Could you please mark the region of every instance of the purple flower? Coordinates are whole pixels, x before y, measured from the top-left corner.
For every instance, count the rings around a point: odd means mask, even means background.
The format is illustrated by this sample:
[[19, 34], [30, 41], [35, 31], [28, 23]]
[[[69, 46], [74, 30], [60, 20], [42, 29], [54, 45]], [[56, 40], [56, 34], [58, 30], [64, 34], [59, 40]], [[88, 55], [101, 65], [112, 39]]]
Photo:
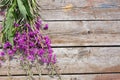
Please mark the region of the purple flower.
[[36, 60], [35, 59], [33, 55], [29, 55], [27, 58], [28, 60], [32, 61]]
[[37, 22], [42, 23], [42, 19], [41, 21], [40, 17], [37, 17]]
[[51, 44], [51, 41], [48, 36], [45, 36], [44, 39], [45, 39], [45, 43], [48, 45]]
[[32, 42], [29, 42], [29, 46], [32, 47], [34, 47], [35, 46], [34, 42], [30, 41]]
[[9, 56], [13, 56], [13, 55], [15, 52], [14, 51], [9, 49], [7, 52], [8, 52]]
[[30, 52], [29, 50], [30, 55], [34, 55], [35, 53], [35, 51], [31, 49], [30, 48]]
[[3, 48], [6, 49], [12, 47], [11, 43], [9, 42], [7, 42], [5, 43]]
[[15, 22], [14, 21], [14, 26], [17, 27], [19, 27], [19, 24]]
[[38, 48], [34, 48], [30, 50], [34, 51], [35, 54], [38, 53]]
[[40, 49], [38, 52], [38, 55], [41, 56], [45, 53], [44, 49]]
[[[53, 51], [51, 47], [51, 41], [49, 37], [47, 36], [45, 36], [38, 30], [41, 29], [42, 25], [42, 20], [41, 22], [40, 18], [36, 18], [38, 19], [36, 20], [34, 25], [33, 27], [35, 28], [31, 28], [31, 25], [29, 23], [25, 23], [24, 25], [23, 28], [21, 28], [20, 32], [19, 30], [15, 32], [14, 39], [14, 46], [12, 46], [10, 42], [6, 42], [4, 45], [4, 49], [7, 54], [11, 57], [15, 55], [16, 55], [18, 54], [14, 54], [18, 51], [21, 53], [21, 57], [20, 60], [24, 61], [24, 59], [26, 59], [30, 61], [34, 61], [37, 57], [42, 63], [48, 63], [46, 64], [52, 63], [56, 63], [56, 55], [53, 54]], [[48, 28], [48, 24], [45, 24], [44, 28], [42, 29], [47, 30]], [[19, 24], [15, 22], [14, 23], [14, 27], [19, 27]], [[0, 56], [4, 56], [5, 54], [4, 52], [0, 52]], [[24, 23], [20, 24], [21, 25], [23, 25], [23, 24]]]
[[48, 48], [48, 53], [50, 54], [54, 53], [53, 52], [52, 48]]
[[52, 63], [55, 64], [57, 62], [56, 55], [54, 54]]
[[29, 32], [29, 36], [32, 37], [33, 37], [38, 33], [36, 32], [31, 32], [33, 31]]
[[6, 54], [4, 52], [0, 52], [0, 57], [2, 57]]
[[42, 29], [47, 30], [48, 30], [48, 24], [45, 24], [44, 28]]
[[13, 51], [16, 52], [17, 51], [17, 47], [15, 46], [14, 45]]
[[42, 57], [41, 60], [43, 63], [48, 63], [47, 59]]
[[30, 24], [28, 23], [27, 23], [23, 26], [30, 28]]
[[48, 57], [48, 63], [50, 63], [52, 59], [52, 54], [49, 54]]
[[15, 39], [17, 39], [21, 38], [21, 34], [18, 32], [16, 32], [14, 40]]
[[41, 28], [42, 22], [39, 18], [35, 23], [35, 27], [39, 30]]

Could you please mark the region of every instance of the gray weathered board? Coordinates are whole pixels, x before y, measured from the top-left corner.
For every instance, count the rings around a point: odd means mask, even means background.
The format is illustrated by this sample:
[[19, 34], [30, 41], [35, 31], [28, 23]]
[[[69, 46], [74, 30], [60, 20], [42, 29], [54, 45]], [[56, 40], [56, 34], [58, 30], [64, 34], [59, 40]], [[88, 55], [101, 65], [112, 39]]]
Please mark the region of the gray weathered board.
[[116, 8], [120, 7], [120, 0], [38, 0], [40, 5], [42, 9], [59, 9], [63, 8], [67, 5], [72, 4], [72, 7], [80, 8], [79, 7], [81, 8], [82, 7], [91, 7], [106, 8]]
[[[73, 8], [70, 10], [62, 9], [48, 10], [50, 9], [41, 10], [40, 13], [43, 20], [49, 20], [47, 21], [52, 20], [52, 21], [59, 20], [64, 20], [62, 21], [69, 20], [120, 20], [120, 8]], [[3, 20], [3, 16], [0, 16], [0, 20]]]
[[[95, 47], [85, 47], [81, 48], [54, 48], [54, 53], [58, 54], [57, 55], [57, 59], [58, 57], [57, 62], [58, 60], [57, 67], [58, 65], [60, 69], [60, 73], [68, 74], [71, 73], [76, 73], [74, 74], [83, 73], [96, 73], [113, 72], [120, 72], [120, 48], [118, 47], [119, 48], [113, 47], [101, 47], [103, 48]], [[19, 61], [15, 60], [12, 60], [11, 63], [11, 74], [15, 75], [16, 74], [25, 74], [25, 73], [21, 68], [19, 65]], [[0, 69], [0, 75], [7, 75], [7, 71], [9, 71], [5, 68], [7, 68], [7, 61], [5, 65], [4, 63], [3, 65]], [[37, 72], [35, 68], [33, 68], [33, 71], [36, 75], [37, 73]], [[45, 70], [43, 70], [43, 74], [47, 74], [47, 71]]]
[[49, 25], [49, 29], [48, 31], [44, 31], [43, 33], [48, 34], [52, 40], [52, 45], [55, 46], [90, 46], [97, 45], [95, 46], [100, 45], [120, 45], [120, 21], [58, 21], [56, 22], [47, 22]]
[[[62, 80], [120, 80], [120, 74], [103, 74], [105, 75], [101, 74], [95, 74], [91, 75], [64, 75], [60, 76], [62, 77]], [[13, 75], [12, 80], [26, 80], [27, 77], [25, 76], [14, 76]], [[52, 78], [48, 76], [42, 76], [41, 80], [58, 80], [58, 77], [54, 77]], [[0, 80], [10, 80], [6, 77], [0, 77]], [[36, 80], [40, 80], [38, 76], [34, 76], [34, 79]]]
[[[120, 80], [120, 47], [116, 47], [120, 45], [120, 0], [38, 0], [40, 5], [41, 10], [40, 11], [41, 16], [44, 21], [44, 23], [48, 23], [49, 25], [49, 30], [47, 31], [43, 31], [43, 33], [49, 35], [52, 40], [52, 46], [54, 46], [54, 53], [56, 53], [58, 58], [58, 62], [57, 64], [60, 68], [59, 72], [63, 75], [60, 76], [65, 80]], [[15, 59], [11, 61], [11, 72], [13, 79], [14, 80], [25, 80], [26, 77], [24, 72], [19, 65], [19, 61], [16, 61]], [[3, 64], [3, 65], [0, 69], [0, 80], [9, 80], [7, 76], [7, 62]], [[51, 78], [46, 75], [48, 71], [44, 70], [43, 70], [42, 74], [44, 74], [42, 78], [42, 80], [57, 80], [57, 77]], [[36, 80], [40, 80], [38, 78], [38, 72], [33, 67], [34, 76]], [[4, 16], [0, 16], [0, 21], [3, 21]]]

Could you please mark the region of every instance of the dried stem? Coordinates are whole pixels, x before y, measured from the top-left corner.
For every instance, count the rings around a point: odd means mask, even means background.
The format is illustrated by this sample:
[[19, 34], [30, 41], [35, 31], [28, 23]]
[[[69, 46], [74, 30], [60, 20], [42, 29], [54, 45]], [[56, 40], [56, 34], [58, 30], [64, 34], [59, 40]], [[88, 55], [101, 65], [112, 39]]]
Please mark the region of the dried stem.
[[52, 75], [54, 70], [56, 72], [54, 73], [58, 76], [58, 80], [62, 80], [61, 76], [60, 75], [57, 71], [54, 64], [50, 64], [50, 65], [52, 68]]
[[36, 69], [39, 75], [39, 80], [41, 80], [42, 72], [40, 65], [37, 63], [36, 64]]
[[8, 72], [7, 73], [9, 80], [13, 80], [12, 79], [10, 71], [11, 70], [10, 63], [10, 57], [11, 56], [7, 55], [8, 60], [8, 64], [7, 68]]

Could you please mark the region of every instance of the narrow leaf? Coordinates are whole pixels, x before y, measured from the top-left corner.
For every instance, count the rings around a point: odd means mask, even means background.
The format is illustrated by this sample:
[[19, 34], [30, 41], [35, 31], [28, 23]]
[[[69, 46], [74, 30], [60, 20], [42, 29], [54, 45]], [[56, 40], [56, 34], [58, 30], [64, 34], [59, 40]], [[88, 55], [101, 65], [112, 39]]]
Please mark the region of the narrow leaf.
[[17, 2], [20, 12], [25, 19], [27, 19], [27, 12], [25, 6], [23, 4], [22, 0], [17, 0]]

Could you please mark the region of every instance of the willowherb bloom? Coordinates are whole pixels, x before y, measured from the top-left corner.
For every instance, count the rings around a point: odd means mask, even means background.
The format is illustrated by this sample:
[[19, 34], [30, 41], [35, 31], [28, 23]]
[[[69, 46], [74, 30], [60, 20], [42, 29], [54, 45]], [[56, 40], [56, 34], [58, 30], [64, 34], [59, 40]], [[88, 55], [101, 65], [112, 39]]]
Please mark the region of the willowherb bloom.
[[45, 52], [45, 50], [44, 49], [40, 49], [38, 52], [38, 55], [41, 57]]
[[[37, 27], [32, 29], [29, 23], [26, 23], [22, 25], [24, 26], [18, 27], [19, 25], [19, 24], [15, 22], [14, 25], [16, 28], [20, 28], [22, 27], [23, 30], [19, 31], [16, 31], [14, 37], [14, 43], [13, 47], [9, 41], [7, 41], [4, 45], [4, 50], [6, 50], [8, 55], [11, 56], [13, 56], [17, 53], [15, 52], [20, 52], [22, 59], [19, 60], [24, 60], [24, 58], [28, 60], [33, 62], [38, 58], [39, 61], [43, 63], [47, 63], [47, 64], [51, 63], [55, 64], [56, 62], [56, 56], [57, 55], [53, 54], [53, 49], [51, 47], [51, 42], [50, 38], [46, 35], [47, 36], [42, 35], [42, 33], [40, 31], [42, 23], [40, 19], [37, 19], [37, 21], [35, 21], [35, 26], [33, 27]], [[44, 28], [45, 30], [48, 29], [48, 24], [46, 24]], [[5, 54], [2, 51], [1, 56]]]
[[9, 49], [8, 48], [7, 52], [9, 56], [13, 56], [15, 52], [13, 50]]
[[19, 27], [19, 24], [15, 22], [14, 21], [14, 26], [17, 27]]
[[23, 26], [30, 28], [30, 24], [28, 23], [27, 23]]
[[35, 23], [35, 27], [39, 30], [40, 29], [42, 25], [42, 22], [38, 17], [37, 20]]
[[6, 49], [12, 47], [11, 43], [7, 41], [4, 45], [3, 48]]
[[29, 55], [28, 57], [27, 55], [27, 59], [31, 61], [34, 61], [35, 59], [36, 58], [32, 55]]
[[56, 54], [54, 54], [53, 59], [52, 63], [53, 61], [54, 65], [57, 61], [56, 56]]
[[2, 50], [0, 53], [0, 57], [3, 57], [5, 54]]
[[45, 24], [44, 29], [44, 30], [48, 30], [48, 24]]

